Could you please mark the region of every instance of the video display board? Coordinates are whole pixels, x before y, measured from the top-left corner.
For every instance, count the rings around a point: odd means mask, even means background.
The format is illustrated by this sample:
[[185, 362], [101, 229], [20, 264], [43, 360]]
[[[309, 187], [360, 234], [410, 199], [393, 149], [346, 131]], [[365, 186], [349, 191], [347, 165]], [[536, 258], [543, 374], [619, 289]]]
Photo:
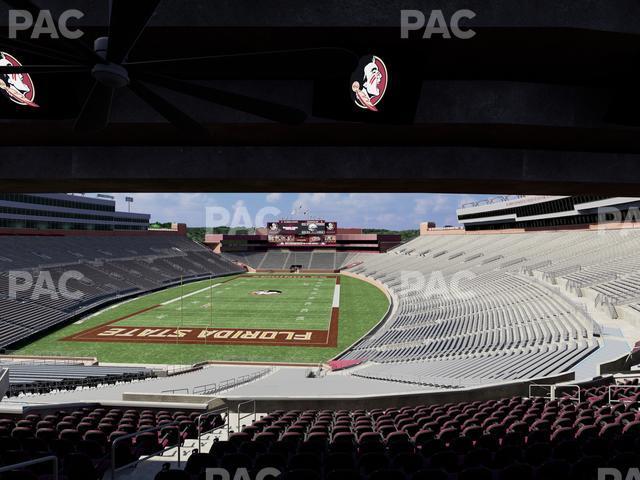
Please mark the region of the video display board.
[[297, 245], [304, 244], [311, 245], [315, 244], [322, 245], [332, 245], [336, 243], [336, 237], [337, 227], [336, 222], [329, 222], [322, 220], [282, 220], [275, 222], [269, 222], [267, 226], [269, 242], [281, 245]]

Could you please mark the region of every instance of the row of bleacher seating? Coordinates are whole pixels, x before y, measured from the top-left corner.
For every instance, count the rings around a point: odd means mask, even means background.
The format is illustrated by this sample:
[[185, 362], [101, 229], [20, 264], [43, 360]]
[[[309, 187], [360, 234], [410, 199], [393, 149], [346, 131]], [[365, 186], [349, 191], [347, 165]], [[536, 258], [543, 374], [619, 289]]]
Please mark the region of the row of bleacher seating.
[[[0, 466], [14, 464], [54, 454], [59, 459], [60, 473], [69, 480], [95, 480], [102, 477], [110, 466], [112, 444], [118, 438], [137, 432], [144, 432], [134, 438], [122, 441], [116, 446], [115, 455], [116, 466], [126, 465], [144, 455], [155, 453], [169, 446], [178, 445], [186, 439], [196, 439], [199, 432], [204, 432], [224, 423], [224, 419], [218, 415], [211, 415], [198, 420], [203, 411], [189, 411], [169, 409], [110, 408], [94, 407], [75, 408], [44, 413], [29, 413], [23, 416], [6, 416], [0, 419]], [[45, 478], [50, 478], [51, 466], [46, 464], [19, 471], [20, 479], [29, 480], [45, 473]], [[158, 427], [155, 431], [144, 431]]]
[[89, 388], [98, 386], [145, 379], [155, 377], [154, 371], [144, 367], [127, 367], [72, 364], [38, 363], [27, 362], [0, 362], [0, 369], [8, 368], [10, 386], [7, 392], [7, 397], [14, 397], [29, 393], [40, 394], [56, 391], [73, 390], [80, 388]]
[[242, 468], [253, 473], [267, 467], [278, 469], [284, 479], [371, 480], [501, 480], [596, 479], [600, 467], [616, 467], [624, 472], [637, 465], [637, 450], [640, 446], [640, 414], [638, 410], [638, 384], [631, 386], [621, 385], [613, 389], [612, 403], [608, 403], [608, 385], [582, 389], [580, 402], [569, 393], [557, 399], [538, 397], [518, 397], [490, 400], [367, 410], [308, 410], [274, 411], [231, 435], [228, 440], [214, 443], [209, 453], [193, 453], [183, 471], [171, 470], [158, 473], [156, 480], [183, 480], [203, 478], [206, 468], [224, 468], [231, 477]]
[[[379, 281], [390, 291], [396, 307], [383, 325], [340, 358], [370, 361], [357, 371], [363, 377], [429, 384], [429, 374], [450, 385], [478, 384], [479, 379], [494, 381], [549, 375], [567, 370], [599, 348], [599, 327], [586, 310], [571, 299], [571, 292], [549, 287], [547, 280], [573, 282], [588, 285], [596, 291], [623, 290], [629, 299], [640, 293], [634, 261], [627, 261], [640, 246], [640, 232], [600, 231], [501, 234], [426, 235], [381, 255], [357, 255], [351, 260], [355, 265], [349, 271]], [[519, 368], [509, 368], [516, 362]]]
[[566, 369], [597, 349], [597, 341], [581, 342], [568, 345], [553, 344], [534, 347], [524, 351], [506, 351], [493, 354], [428, 361], [381, 363], [371, 364], [353, 373], [354, 376], [366, 378], [423, 385], [441, 388], [460, 388], [497, 383], [515, 378], [541, 378]]
[[[182, 281], [243, 272], [242, 268], [185, 237], [159, 234], [161, 235], [101, 237], [0, 237], [0, 247], [4, 247], [0, 258], [0, 349], [34, 335], [100, 303], [130, 294], [141, 293]], [[75, 295], [70, 297], [63, 294], [58, 287], [69, 272], [81, 275], [81, 279], [70, 278], [66, 283], [66, 288]], [[26, 290], [11, 288], [24, 282], [25, 271], [33, 278], [33, 287]], [[38, 280], [47, 288], [37, 290]]]
[[[472, 480], [546, 480], [550, 478], [596, 479], [599, 467], [613, 467], [623, 471], [636, 466], [640, 437], [640, 391], [637, 378], [602, 379], [576, 390], [570, 387], [555, 398], [534, 396], [357, 410], [277, 410], [261, 417], [224, 440], [215, 442], [209, 452], [192, 452], [183, 470], [162, 468], [155, 480], [186, 480], [205, 479], [207, 468], [224, 468], [233, 479], [244, 470], [253, 474], [266, 467], [278, 469], [284, 479], [371, 480]], [[176, 445], [226, 423], [224, 417], [213, 415], [197, 421], [202, 412], [76, 406], [71, 409], [0, 417], [0, 466], [54, 454], [60, 459], [61, 473], [70, 479], [95, 480], [107, 472], [112, 443], [126, 434], [139, 433], [137, 437], [120, 443], [115, 450], [116, 466], [124, 465], [143, 455]], [[31, 480], [48, 471], [33, 467], [20, 472], [20, 478]]]

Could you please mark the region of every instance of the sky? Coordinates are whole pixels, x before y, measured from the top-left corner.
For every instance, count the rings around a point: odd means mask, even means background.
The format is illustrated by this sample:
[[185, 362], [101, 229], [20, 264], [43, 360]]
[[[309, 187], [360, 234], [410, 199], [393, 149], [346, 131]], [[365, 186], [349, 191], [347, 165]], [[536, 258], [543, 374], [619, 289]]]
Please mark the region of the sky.
[[223, 225], [234, 227], [265, 226], [266, 222], [282, 218], [311, 218], [337, 222], [340, 227], [383, 228], [393, 230], [417, 229], [420, 222], [434, 221], [437, 226], [458, 225], [455, 210], [465, 203], [485, 199], [490, 195], [454, 194], [394, 193], [109, 193], [116, 198], [116, 209], [127, 211], [126, 196], [134, 197], [131, 212], [151, 213], [151, 222], [174, 222], [185, 223], [191, 227], [209, 227]]

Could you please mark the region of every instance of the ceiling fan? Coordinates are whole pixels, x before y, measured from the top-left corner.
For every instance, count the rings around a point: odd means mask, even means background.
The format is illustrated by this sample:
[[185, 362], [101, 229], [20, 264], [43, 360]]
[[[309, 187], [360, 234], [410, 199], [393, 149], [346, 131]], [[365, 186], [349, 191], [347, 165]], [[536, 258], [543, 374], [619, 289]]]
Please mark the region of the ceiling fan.
[[[0, 38], [0, 46], [13, 48], [65, 63], [46, 65], [0, 66], [0, 74], [23, 73], [44, 73], [48, 74], [86, 72], [93, 78], [93, 85], [75, 121], [74, 130], [82, 133], [99, 131], [105, 128], [109, 123], [113, 97], [116, 90], [128, 88], [167, 120], [180, 129], [195, 135], [203, 135], [207, 132], [197, 120], [150, 88], [148, 84], [161, 87], [227, 107], [281, 123], [296, 124], [303, 122], [307, 116], [305, 111], [282, 104], [219, 89], [163, 74], [168, 67], [181, 69], [193, 66], [212, 68], [233, 68], [234, 64], [274, 58], [291, 57], [292, 62], [303, 56], [308, 60], [317, 57], [318, 61], [326, 62], [329, 57], [333, 66], [343, 65], [347, 72], [356, 65], [358, 60], [354, 52], [341, 48], [318, 48], [166, 59], [129, 62], [128, 57], [162, 0], [111, 0], [110, 17], [108, 35], [95, 40], [93, 49], [79, 42], [65, 41], [61, 43], [65, 50], [53, 49], [33, 42]], [[36, 15], [41, 9], [30, 0], [2, 0], [11, 7], [30, 11]]]

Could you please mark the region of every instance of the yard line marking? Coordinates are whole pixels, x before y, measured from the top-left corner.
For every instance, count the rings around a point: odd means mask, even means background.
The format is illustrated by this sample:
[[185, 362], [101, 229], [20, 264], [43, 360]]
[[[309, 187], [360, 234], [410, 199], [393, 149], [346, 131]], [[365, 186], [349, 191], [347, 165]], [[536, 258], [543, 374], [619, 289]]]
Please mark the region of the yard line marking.
[[[208, 286], [204, 288], [190, 293], [183, 296], [182, 298], [186, 298], [199, 293], [206, 291], [206, 290], [214, 288], [222, 284], [218, 283], [211, 286]], [[179, 296], [175, 298], [164, 302], [159, 305], [166, 305], [179, 301], [181, 297]]]

